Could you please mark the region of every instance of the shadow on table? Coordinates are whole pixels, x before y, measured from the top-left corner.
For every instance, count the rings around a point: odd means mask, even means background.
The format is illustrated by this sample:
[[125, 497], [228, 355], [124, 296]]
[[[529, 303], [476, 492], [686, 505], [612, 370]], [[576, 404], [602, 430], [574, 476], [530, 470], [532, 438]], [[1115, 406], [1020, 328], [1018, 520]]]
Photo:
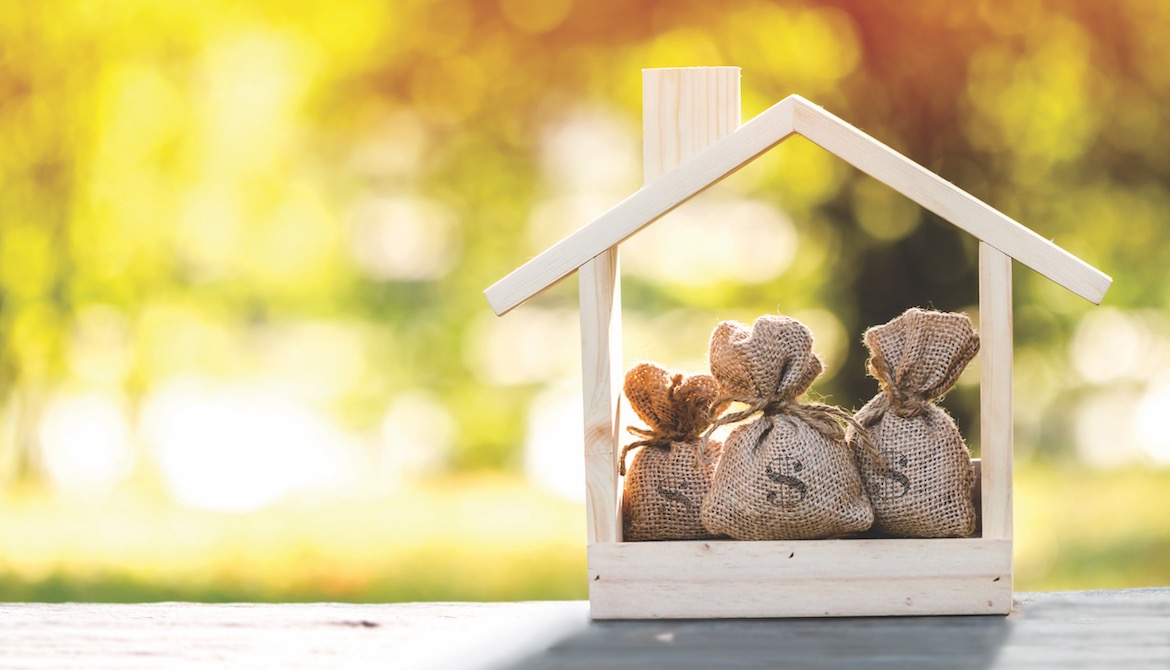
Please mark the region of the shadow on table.
[[1009, 633], [1009, 622], [1002, 616], [971, 616], [963, 617], [914, 617], [809, 619], [641, 621], [595, 622], [535, 655], [510, 666], [510, 670], [610, 668], [744, 668], [768, 667], [819, 668], [864, 668], [868, 670], [935, 668], [982, 670], [992, 667]]

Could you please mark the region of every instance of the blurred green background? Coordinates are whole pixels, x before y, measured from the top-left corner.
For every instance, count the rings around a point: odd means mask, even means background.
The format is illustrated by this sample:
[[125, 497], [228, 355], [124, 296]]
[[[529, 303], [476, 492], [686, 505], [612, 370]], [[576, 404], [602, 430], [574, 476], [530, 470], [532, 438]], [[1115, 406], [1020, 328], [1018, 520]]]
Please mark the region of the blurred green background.
[[[1017, 590], [1170, 585], [1170, 315], [1170, 246], [1162, 242], [1170, 198], [1170, 4], [1150, 2], [583, 2], [571, 0], [85, 1], [12, 2], [0, 12], [0, 600], [344, 600], [578, 598], [586, 595], [575, 278], [499, 319], [480, 294], [490, 283], [641, 186], [640, 71], [645, 67], [734, 64], [743, 68], [744, 120], [793, 92], [807, 96], [1116, 278], [1103, 306], [1097, 308], [1017, 265], [1016, 279]], [[828, 370], [813, 390], [835, 404], [859, 408], [877, 389], [865, 375], [861, 332], [915, 305], [976, 312], [975, 241], [806, 141], [793, 139], [623, 246], [625, 355], [691, 370], [704, 368], [707, 335], [718, 320], [783, 311], [811, 325]], [[945, 403], [977, 446], [978, 375], [968, 373]]]

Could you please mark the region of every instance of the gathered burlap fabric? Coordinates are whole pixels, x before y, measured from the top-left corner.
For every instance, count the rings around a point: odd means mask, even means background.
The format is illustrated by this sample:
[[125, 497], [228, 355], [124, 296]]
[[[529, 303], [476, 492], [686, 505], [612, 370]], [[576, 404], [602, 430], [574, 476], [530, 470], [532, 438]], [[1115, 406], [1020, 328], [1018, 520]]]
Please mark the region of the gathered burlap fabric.
[[[912, 308], [885, 325], [870, 328], [863, 337], [871, 354], [867, 367], [882, 390], [854, 416], [882, 457], [880, 462], [863, 450], [858, 450], [858, 461], [875, 514], [874, 530], [903, 537], [968, 537], [976, 528], [976, 513], [971, 496], [975, 477], [968, 449], [951, 415], [931, 402], [948, 392], [979, 349], [979, 338], [967, 315]], [[849, 430], [850, 441], [860, 437], [858, 428]]]
[[751, 327], [732, 321], [720, 323], [712, 334], [710, 346], [710, 368], [725, 399], [746, 403], [748, 409], [722, 416], [715, 424], [730, 423], [756, 417], [733, 431], [725, 442], [710, 490], [702, 505], [702, 522], [710, 532], [744, 540], [820, 539], [868, 530], [874, 518], [841, 422], [852, 418], [838, 408], [818, 403], [799, 403], [795, 399], [807, 390], [823, 370], [820, 359], [812, 352], [813, 337], [806, 325], [785, 316], [762, 316]]
[[[688, 376], [667, 370], [653, 363], [639, 363], [627, 372], [624, 383], [624, 392], [632, 407], [650, 429], [629, 427], [630, 432], [644, 439], [626, 445], [621, 454], [621, 472], [626, 476], [622, 501], [623, 536], [626, 541], [685, 539], [701, 539], [710, 537], [700, 522], [700, 504], [708, 490], [721, 444], [712, 440], [701, 446], [701, 435], [722, 408], [715, 406], [719, 388], [710, 375]], [[625, 463], [628, 451], [642, 448], [634, 457], [627, 474]]]

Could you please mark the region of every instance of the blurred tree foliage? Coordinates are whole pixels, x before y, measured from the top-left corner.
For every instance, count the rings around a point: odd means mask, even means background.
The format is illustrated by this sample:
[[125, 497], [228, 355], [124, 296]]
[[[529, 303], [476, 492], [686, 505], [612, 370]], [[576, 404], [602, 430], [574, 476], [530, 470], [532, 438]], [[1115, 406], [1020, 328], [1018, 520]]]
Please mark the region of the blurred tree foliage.
[[[556, 132], [582, 114], [596, 154], [638, 157], [641, 67], [741, 65], [746, 119], [793, 91], [805, 95], [1115, 277], [1108, 303], [1117, 308], [1162, 312], [1170, 301], [1170, 245], [1160, 244], [1170, 184], [1170, 153], [1159, 139], [1170, 120], [1170, 6], [1141, 0], [1110, 2], [602, 2], [523, 0], [168, 2], [13, 2], [0, 13], [0, 446], [7, 473], [35, 474], [44, 403], [63, 389], [95, 389], [123, 399], [132, 424], [145, 398], [164, 381], [191, 374], [226, 377], [270, 374], [274, 345], [305, 325], [328, 328], [291, 354], [296, 370], [318, 361], [307, 378], [316, 401], [358, 432], [376, 426], [393, 399], [415, 388], [433, 394], [459, 425], [445, 463], [454, 468], [516, 466], [529, 400], [563, 370], [503, 383], [484, 359], [524, 354], [520, 341], [483, 348], [495, 327], [480, 291], [587, 216], [541, 230], [535, 210], [568, 192], [564, 179], [610, 180], [589, 192], [605, 206], [640, 186], [637, 165], [581, 163], [582, 178], [556, 174]], [[839, 404], [858, 406], [876, 390], [864, 372], [860, 332], [915, 304], [962, 310], [976, 304], [975, 242], [811, 146], [794, 140], [732, 180], [735, 196], [765, 203], [791, 218], [797, 236], [791, 262], [772, 276], [746, 281], [714, 276], [698, 287], [636, 270], [625, 282], [625, 304], [634, 326], [683, 310], [702, 326], [686, 345], [702, 358], [703, 331], [720, 318], [823, 308], [841, 335], [835, 375], [818, 388]], [[1066, 351], [1090, 306], [1023, 269], [1017, 275], [1016, 331], [1022, 442], [1058, 451], [1070, 447], [1077, 405], [1106, 383], [1126, 383], [1139, 394], [1164, 365], [1134, 365], [1130, 375], [1077, 375]], [[567, 281], [526, 308], [570, 315], [577, 297]], [[949, 402], [964, 427], [974, 432], [978, 393], [966, 385]], [[343, 349], [354, 356], [353, 373], [338, 378], [331, 362]], [[1143, 347], [1169, 333], [1158, 320]], [[577, 353], [569, 337], [545, 344]]]

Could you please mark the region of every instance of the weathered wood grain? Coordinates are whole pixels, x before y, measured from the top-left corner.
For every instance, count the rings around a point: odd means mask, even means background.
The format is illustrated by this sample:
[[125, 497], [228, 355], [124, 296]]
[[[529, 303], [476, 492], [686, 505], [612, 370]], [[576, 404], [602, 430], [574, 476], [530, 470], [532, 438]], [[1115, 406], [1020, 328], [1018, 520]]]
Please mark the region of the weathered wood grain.
[[544, 603], [417, 603], [386, 605], [316, 604], [0, 604], [0, 669], [15, 670], [30, 668], [206, 668], [291, 669], [314, 668], [420, 668], [440, 670], [499, 667], [547, 648], [554, 641], [587, 626], [587, 602], [548, 602]]
[[900, 668], [1097, 668], [1137, 670], [1170, 668], [1170, 588], [1105, 591], [1016, 594], [1016, 608], [1010, 616], [743, 620], [679, 620], [588, 622], [586, 602], [472, 603], [418, 603], [385, 605], [309, 604], [0, 604], [0, 667], [7, 669], [50, 668], [507, 668], [518, 670], [617, 668], [863, 668], [873, 670]]

